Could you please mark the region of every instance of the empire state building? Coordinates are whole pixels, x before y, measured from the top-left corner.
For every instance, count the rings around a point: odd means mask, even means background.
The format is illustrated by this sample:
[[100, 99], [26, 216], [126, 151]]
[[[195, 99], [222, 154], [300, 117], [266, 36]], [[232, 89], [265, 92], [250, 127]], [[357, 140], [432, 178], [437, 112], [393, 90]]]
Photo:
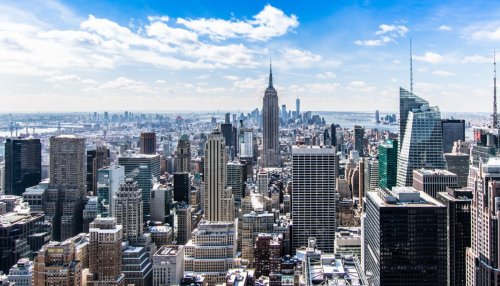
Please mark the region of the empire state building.
[[279, 138], [279, 109], [277, 92], [273, 86], [272, 71], [272, 67], [270, 66], [269, 84], [265, 92], [263, 99], [263, 147], [261, 157], [261, 167], [279, 167], [281, 164]]

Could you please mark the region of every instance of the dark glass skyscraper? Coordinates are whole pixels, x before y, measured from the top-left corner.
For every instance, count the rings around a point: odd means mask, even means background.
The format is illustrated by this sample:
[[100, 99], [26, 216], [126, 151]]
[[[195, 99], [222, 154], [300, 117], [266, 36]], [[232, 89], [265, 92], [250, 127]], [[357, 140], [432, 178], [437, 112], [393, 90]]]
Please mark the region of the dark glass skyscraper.
[[365, 131], [363, 127], [361, 126], [356, 126], [358, 125], [354, 126], [354, 150], [358, 151], [358, 153], [360, 157], [364, 155], [364, 133]]
[[440, 121], [442, 126], [443, 153], [450, 153], [454, 145], [454, 142], [460, 140], [465, 142], [465, 120], [449, 119], [444, 119]]
[[399, 132], [400, 148], [402, 144], [405, 134], [407, 122], [408, 114], [411, 110], [415, 108], [419, 108], [423, 105], [429, 105], [428, 101], [425, 100], [402, 88], [400, 88], [400, 125]]
[[382, 188], [386, 188], [390, 189], [396, 185], [397, 179], [397, 165], [398, 147], [397, 140], [388, 140], [387, 142], [380, 144], [378, 148], [379, 170], [379, 186]]
[[266, 90], [263, 100], [263, 146], [261, 158], [261, 165], [264, 167], [276, 167], [281, 166], [279, 138], [279, 109], [277, 92], [273, 86], [272, 69], [270, 69], [269, 81], [269, 85]]
[[7, 139], [5, 145], [5, 189], [4, 194], [11, 195], [21, 196], [25, 189], [38, 184], [41, 180], [41, 144], [39, 139]]

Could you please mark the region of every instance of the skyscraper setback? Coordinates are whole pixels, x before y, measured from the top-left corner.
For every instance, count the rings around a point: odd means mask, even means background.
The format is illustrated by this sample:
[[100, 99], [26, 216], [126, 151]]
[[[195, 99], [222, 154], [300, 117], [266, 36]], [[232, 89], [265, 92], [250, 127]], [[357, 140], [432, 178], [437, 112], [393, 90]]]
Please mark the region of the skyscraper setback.
[[269, 84], [264, 94], [263, 103], [263, 147], [261, 157], [261, 166], [266, 167], [279, 167], [281, 164], [279, 137], [279, 109], [277, 92], [273, 86], [272, 69], [270, 65]]

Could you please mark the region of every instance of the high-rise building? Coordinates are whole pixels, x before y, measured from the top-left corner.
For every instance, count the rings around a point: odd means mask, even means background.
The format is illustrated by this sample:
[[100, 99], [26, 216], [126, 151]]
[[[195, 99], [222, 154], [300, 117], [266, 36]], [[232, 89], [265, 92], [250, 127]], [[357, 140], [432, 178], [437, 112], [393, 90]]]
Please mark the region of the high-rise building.
[[254, 257], [255, 273], [255, 277], [267, 276], [271, 273], [277, 273], [280, 271], [282, 252], [282, 242], [280, 236], [267, 233], [261, 233], [256, 237], [255, 242]]
[[466, 285], [466, 250], [471, 244], [471, 213], [472, 191], [466, 188], [462, 189], [454, 189], [448, 188], [446, 192], [442, 192], [438, 193], [437, 199], [443, 203], [447, 209], [447, 254], [448, 276], [447, 281], [449, 286], [456, 285]]
[[77, 286], [82, 285], [82, 276], [83, 262], [77, 256], [76, 247], [74, 239], [70, 238], [62, 242], [53, 241], [43, 246], [38, 253], [38, 254], [34, 261], [33, 282], [33, 286], [50, 286], [54, 285]]
[[87, 193], [90, 194], [96, 195], [98, 175], [97, 176], [98, 169], [109, 166], [110, 162], [110, 155], [109, 150], [106, 146], [102, 144], [97, 145], [92, 147], [86, 151], [87, 161]]
[[301, 117], [300, 106], [300, 100], [297, 96], [296, 101], [296, 117], [299, 118]]
[[198, 225], [198, 228], [193, 231], [192, 238], [185, 246], [185, 271], [193, 272], [195, 274], [203, 274], [208, 285], [215, 285], [220, 283], [224, 283], [228, 269], [234, 268], [235, 263], [237, 234], [234, 223], [201, 221]]
[[33, 286], [33, 270], [34, 266], [33, 261], [31, 261], [27, 258], [22, 258], [10, 269], [8, 275], [9, 281], [15, 283], [16, 286]]
[[188, 135], [183, 135], [179, 140], [177, 146], [176, 152], [175, 169], [176, 172], [187, 173], [191, 172], [191, 146]]
[[390, 189], [394, 186], [396, 186], [397, 180], [397, 161], [398, 151], [397, 140], [389, 140], [384, 143], [380, 144], [378, 148], [379, 172], [379, 187], [384, 188]]
[[152, 285], [152, 263], [150, 258], [156, 250], [155, 249], [153, 253], [149, 253], [145, 247], [135, 246], [131, 246], [125, 243], [123, 252], [122, 253], [122, 270], [125, 275], [125, 285], [144, 286], [148, 286]]
[[237, 161], [227, 162], [227, 187], [231, 187], [234, 197], [236, 203], [241, 202], [241, 199], [245, 197], [245, 184], [247, 179], [247, 175], [246, 164]]
[[365, 205], [366, 214], [363, 218], [363, 256], [364, 270], [371, 275], [369, 279], [371, 285], [445, 285], [447, 281], [447, 237], [446, 208], [443, 204], [424, 193], [417, 191], [411, 187], [394, 187], [392, 191], [382, 190], [367, 193]]
[[118, 164], [125, 167], [125, 173], [126, 177], [134, 179], [138, 184], [138, 188], [142, 191], [142, 196], [144, 204], [143, 206], [144, 210], [143, 212], [145, 219], [149, 217], [150, 213], [150, 193], [153, 186], [153, 180], [159, 180], [160, 176], [160, 155], [139, 154], [127, 153], [118, 158]]
[[176, 202], [180, 202], [185, 201], [183, 202], [189, 203], [189, 199], [191, 188], [189, 173], [185, 172], [186, 173], [174, 173], [174, 185], [173, 187], [174, 199]]
[[334, 248], [334, 241], [336, 226], [336, 212], [335, 208], [337, 196], [335, 188], [335, 148], [323, 148], [315, 147], [309, 148], [293, 147], [292, 152], [292, 208], [293, 230], [292, 238], [293, 244], [293, 250], [301, 246], [306, 246], [309, 238], [316, 237], [318, 247], [327, 252], [333, 252]]
[[90, 232], [89, 251], [89, 274], [87, 274], [87, 285], [100, 285], [121, 286], [125, 285], [125, 276], [122, 272], [122, 252], [121, 248], [123, 234], [122, 231], [122, 226], [117, 224], [117, 220], [114, 218], [98, 218], [90, 224], [89, 234]]
[[445, 192], [448, 187], [453, 188], [457, 188], [457, 176], [454, 174], [446, 170], [437, 170], [423, 169], [413, 170], [413, 182], [412, 187], [419, 191], [422, 191], [434, 198], [438, 198], [437, 197], [438, 192]]
[[156, 133], [154, 132], [142, 132], [140, 138], [140, 153], [143, 154], [156, 154]]
[[500, 158], [494, 157], [478, 167], [471, 167], [471, 179], [473, 194], [471, 214], [471, 247], [467, 249], [466, 258], [466, 285], [470, 286], [477, 285], [500, 285], [500, 258], [498, 254], [499, 229], [498, 214], [500, 195]]
[[[37, 185], [41, 180], [41, 146], [40, 139], [6, 139], [5, 148], [5, 162], [3, 190], [3, 194], [21, 196], [25, 189]], [[2, 185], [0, 183], [0, 189], [2, 189]]]
[[172, 209], [174, 204], [173, 193], [173, 189], [170, 184], [166, 184], [160, 180], [160, 182], [155, 182], [151, 191], [150, 207], [151, 211], [150, 215], [150, 220], [156, 222], [167, 223], [173, 226], [173, 214]]
[[[379, 187], [379, 161], [375, 158], [368, 158], [363, 161], [365, 161], [364, 172], [364, 192], [362, 193], [365, 193], [369, 191], [373, 191], [377, 188]], [[360, 172], [361, 174], [361, 169]]]
[[336, 147], [337, 145], [337, 139], [336, 126], [333, 122], [330, 127], [330, 131], [331, 135], [330, 133], [331, 141], [331, 146]]
[[227, 178], [226, 180], [227, 173], [226, 164], [227, 160], [225, 144], [221, 133], [217, 130], [208, 135], [208, 139], [206, 143], [205, 152], [204, 172], [205, 190], [205, 210], [204, 212], [206, 220], [215, 222], [220, 221], [224, 221], [228, 222], [234, 220], [234, 201], [231, 189], [226, 189]]
[[184, 246], [174, 245], [164, 245], [154, 254], [152, 258], [153, 266], [153, 286], [176, 285], [180, 284], [184, 274]]
[[364, 127], [356, 125], [354, 127], [354, 150], [358, 151], [358, 153], [360, 157], [364, 156], [364, 135], [365, 131]]
[[191, 239], [192, 227], [192, 209], [190, 205], [181, 203], [181, 204], [177, 206], [176, 210], [177, 214], [177, 238], [176, 240], [179, 245], [185, 244]]
[[48, 198], [45, 210], [48, 220], [53, 225], [53, 236], [55, 240], [61, 241], [71, 237], [81, 232], [83, 224], [83, 200], [86, 190], [86, 162], [85, 139], [72, 135], [61, 135], [59, 136], [50, 138], [50, 182], [47, 190]]
[[113, 198], [115, 194], [118, 190], [121, 184], [125, 178], [125, 170], [123, 166], [119, 165], [113, 165], [111, 166], [102, 168], [97, 170], [97, 192], [99, 213], [104, 217], [113, 216]]
[[274, 221], [274, 214], [266, 212], [256, 212], [252, 211], [252, 212], [243, 215], [241, 219], [241, 233], [238, 235], [241, 235], [242, 247], [242, 258], [252, 263], [255, 260], [254, 247], [257, 236], [261, 233], [272, 233], [273, 229]]
[[240, 144], [240, 158], [253, 158], [254, 156], [254, 151], [253, 153], [254, 145], [253, 129], [249, 128], [246, 128], [242, 130], [243, 134], [243, 140]]
[[124, 240], [135, 242], [143, 235], [143, 201], [141, 191], [138, 187], [138, 184], [130, 178], [127, 178], [120, 186], [119, 190], [116, 192], [114, 200], [114, 216], [116, 219], [116, 223], [120, 225], [121, 231], [119, 232], [123, 234]]
[[445, 153], [444, 156], [447, 166], [447, 170], [457, 175], [457, 183], [458, 187], [462, 188], [467, 186], [468, 178], [469, 175], [470, 157], [468, 148], [464, 148], [464, 145], [462, 141], [455, 142], [451, 153]]
[[[412, 183], [413, 170], [422, 168], [431, 169], [445, 169], [445, 163], [443, 155], [442, 142], [441, 117], [440, 112], [438, 107], [430, 107], [425, 103], [408, 111], [406, 115], [406, 124], [403, 137], [401, 137], [402, 141], [400, 152], [398, 158], [398, 171], [397, 186], [410, 186]], [[412, 99], [423, 101], [423, 100], [412, 94]], [[402, 95], [400, 101], [405, 101]]]
[[380, 117], [379, 110], [376, 110], [375, 113], [375, 123], [378, 124], [380, 123]]
[[452, 150], [455, 142], [459, 140], [465, 141], [465, 120], [453, 119], [442, 119], [441, 122], [442, 129], [443, 151], [445, 153], [450, 153]]
[[407, 121], [410, 110], [417, 109], [424, 105], [429, 105], [428, 101], [425, 100], [413, 94], [413, 93], [402, 88], [400, 88], [400, 107], [399, 138], [400, 142], [399, 150], [403, 143], [403, 139], [405, 136], [407, 125]]
[[261, 157], [261, 166], [266, 167], [279, 167], [281, 164], [279, 137], [279, 109], [277, 92], [273, 86], [272, 69], [270, 69], [269, 84], [265, 92], [263, 100], [263, 110], [262, 114], [263, 118], [263, 147]]

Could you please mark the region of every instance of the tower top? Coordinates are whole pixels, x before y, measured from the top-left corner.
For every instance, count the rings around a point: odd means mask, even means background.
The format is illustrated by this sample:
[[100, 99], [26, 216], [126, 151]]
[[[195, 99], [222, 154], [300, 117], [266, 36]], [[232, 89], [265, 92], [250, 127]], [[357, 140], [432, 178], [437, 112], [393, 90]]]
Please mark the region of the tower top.
[[269, 82], [269, 88], [272, 88], [273, 86], [272, 71], [272, 63], [270, 58], [270, 67]]

